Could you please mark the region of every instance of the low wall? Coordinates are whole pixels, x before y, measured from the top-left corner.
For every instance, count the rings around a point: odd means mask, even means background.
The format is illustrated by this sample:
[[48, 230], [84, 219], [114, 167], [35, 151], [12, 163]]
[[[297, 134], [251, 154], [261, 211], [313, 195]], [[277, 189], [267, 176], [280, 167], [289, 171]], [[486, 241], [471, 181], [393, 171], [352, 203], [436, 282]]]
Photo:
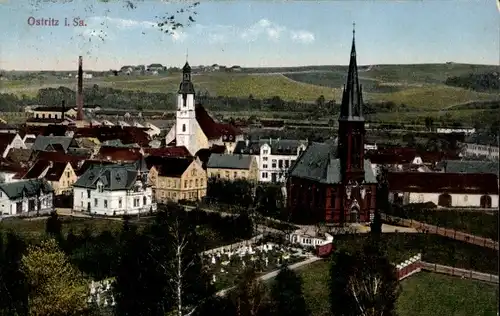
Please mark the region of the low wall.
[[421, 266], [423, 270], [455, 276], [482, 281], [494, 283], [499, 284], [499, 279], [498, 275], [489, 274], [475, 271], [457, 268], [452, 267], [443, 265], [430, 263], [426, 262], [421, 262]]
[[420, 253], [416, 255], [411, 257], [407, 260], [402, 262], [401, 263], [396, 265], [397, 273], [399, 281], [400, 280], [402, 280], [416, 273], [420, 272], [422, 268], [421, 261], [421, 255]]
[[491, 239], [473, 235], [452, 229], [448, 229], [437, 226], [424, 223], [411, 219], [406, 219], [394, 216], [381, 213], [381, 219], [383, 220], [392, 222], [400, 225], [414, 228], [420, 232], [430, 233], [439, 235], [451, 238], [457, 240], [489, 248], [499, 250], [499, 243]]

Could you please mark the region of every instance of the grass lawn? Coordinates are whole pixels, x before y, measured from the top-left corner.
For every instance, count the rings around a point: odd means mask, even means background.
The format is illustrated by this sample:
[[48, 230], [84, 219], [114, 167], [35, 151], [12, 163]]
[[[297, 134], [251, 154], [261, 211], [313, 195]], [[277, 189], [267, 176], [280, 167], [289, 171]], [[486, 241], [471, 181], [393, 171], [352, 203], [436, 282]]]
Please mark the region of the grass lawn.
[[[397, 304], [398, 316], [452, 316], [475, 316], [496, 315], [498, 286], [481, 282], [427, 272], [422, 272], [401, 281], [402, 291]], [[324, 316], [329, 315], [328, 286], [328, 261], [320, 261], [299, 269], [298, 272], [303, 280], [304, 293], [306, 301], [314, 316]]]

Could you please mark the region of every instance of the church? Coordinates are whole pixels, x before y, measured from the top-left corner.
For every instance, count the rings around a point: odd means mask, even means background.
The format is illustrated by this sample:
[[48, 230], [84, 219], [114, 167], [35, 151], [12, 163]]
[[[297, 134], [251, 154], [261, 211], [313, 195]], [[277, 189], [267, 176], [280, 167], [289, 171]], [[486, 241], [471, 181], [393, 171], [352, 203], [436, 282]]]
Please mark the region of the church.
[[213, 119], [202, 105], [196, 103], [194, 86], [192, 82], [192, 78], [191, 67], [187, 61], [183, 68], [182, 80], [179, 87], [177, 101], [176, 121], [167, 135], [165, 139], [167, 146], [185, 146], [191, 155], [195, 156], [200, 149], [208, 149], [214, 146], [224, 146], [227, 152], [232, 152], [237, 142], [244, 139], [243, 134], [239, 129], [231, 125], [218, 122]]
[[338, 122], [339, 126], [337, 139], [321, 143], [311, 143], [289, 170], [287, 185], [287, 205], [292, 217], [309, 221], [333, 223], [337, 224], [353, 222], [366, 223], [372, 221], [375, 208], [376, 190], [377, 181], [372, 169], [370, 161], [364, 157], [365, 130], [365, 121], [363, 115], [363, 105], [362, 92], [358, 77], [354, 31], [347, 79], [343, 94]]

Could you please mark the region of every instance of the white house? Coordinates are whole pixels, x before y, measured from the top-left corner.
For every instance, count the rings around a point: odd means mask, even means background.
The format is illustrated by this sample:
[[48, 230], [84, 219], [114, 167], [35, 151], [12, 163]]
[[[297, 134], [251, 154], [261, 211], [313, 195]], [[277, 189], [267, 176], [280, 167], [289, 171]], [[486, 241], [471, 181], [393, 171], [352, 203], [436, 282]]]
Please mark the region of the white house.
[[466, 135], [470, 135], [475, 133], [476, 132], [475, 128], [461, 128], [443, 127], [439, 127], [441, 128], [437, 128], [436, 131], [438, 133], [444, 134], [459, 133], [463, 133]]
[[324, 245], [333, 242], [333, 236], [327, 233], [324, 233], [324, 236], [317, 236], [317, 234], [312, 234], [306, 231], [301, 230], [297, 230], [290, 234], [287, 234], [286, 238], [293, 244], [298, 244], [302, 246], [310, 246], [314, 247]]
[[389, 201], [403, 205], [415, 203], [424, 203], [431, 202], [440, 207], [453, 208], [451, 207], [466, 208], [498, 208], [499, 198], [499, 185], [497, 175], [490, 173], [454, 173], [432, 172], [388, 172], [389, 194]]
[[284, 181], [287, 174], [288, 170], [298, 157], [307, 148], [308, 140], [271, 139], [269, 139], [262, 139], [255, 141], [248, 140], [238, 142], [234, 150], [233, 154], [241, 154], [254, 155], [257, 159], [259, 166], [259, 182], [275, 183], [279, 183]]
[[237, 141], [243, 140], [243, 136], [240, 130], [229, 124], [225, 124], [217, 122], [211, 117], [203, 106], [195, 103], [195, 92], [193, 83], [191, 81], [191, 68], [187, 62], [183, 68], [183, 78], [179, 88], [177, 102], [176, 121], [166, 136], [165, 141], [168, 146], [185, 146], [194, 157], [200, 149], [208, 149], [215, 145], [225, 146], [227, 152], [232, 152]]
[[495, 160], [499, 160], [499, 147], [487, 144], [473, 143], [460, 143], [463, 148], [463, 155], [467, 157], [485, 157], [489, 159]]
[[94, 165], [87, 169], [73, 185], [74, 201], [73, 207], [75, 211], [86, 212], [94, 214], [111, 216], [117, 215], [146, 213], [152, 211], [156, 211], [157, 205], [153, 201], [152, 189], [147, 180], [148, 170], [145, 166], [145, 162], [142, 160], [132, 164], [122, 164]]
[[22, 149], [26, 149], [26, 146], [23, 140], [19, 135], [20, 134], [6, 133], [0, 133], [0, 151], [2, 154], [2, 158], [6, 158], [8, 154], [11, 149], [14, 148]]
[[35, 179], [31, 180], [25, 180], [14, 182], [0, 184], [0, 208], [2, 216], [17, 216], [28, 215], [28, 216], [51, 213], [54, 209], [53, 204], [53, 189], [45, 179]]
[[146, 132], [152, 139], [153, 137], [161, 134], [161, 129], [153, 124], [149, 122], [145, 122], [144, 125], [145, 128], [149, 128], [148, 129]]

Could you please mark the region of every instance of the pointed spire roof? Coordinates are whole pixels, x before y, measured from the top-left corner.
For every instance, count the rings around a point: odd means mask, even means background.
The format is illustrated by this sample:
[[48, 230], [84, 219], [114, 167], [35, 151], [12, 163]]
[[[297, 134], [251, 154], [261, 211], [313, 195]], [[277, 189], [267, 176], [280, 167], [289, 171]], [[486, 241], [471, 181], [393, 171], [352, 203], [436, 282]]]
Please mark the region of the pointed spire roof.
[[182, 70], [183, 70], [183, 74], [182, 81], [180, 85], [178, 93], [181, 94], [185, 95], [190, 94], [195, 94], [195, 92], [193, 84], [191, 81], [191, 68], [188, 62], [186, 60], [186, 62]]
[[359, 84], [355, 44], [355, 31], [353, 26], [353, 37], [347, 79], [346, 85], [344, 87], [339, 120], [358, 121], [363, 121], [362, 104], [363, 104], [361, 87]]

